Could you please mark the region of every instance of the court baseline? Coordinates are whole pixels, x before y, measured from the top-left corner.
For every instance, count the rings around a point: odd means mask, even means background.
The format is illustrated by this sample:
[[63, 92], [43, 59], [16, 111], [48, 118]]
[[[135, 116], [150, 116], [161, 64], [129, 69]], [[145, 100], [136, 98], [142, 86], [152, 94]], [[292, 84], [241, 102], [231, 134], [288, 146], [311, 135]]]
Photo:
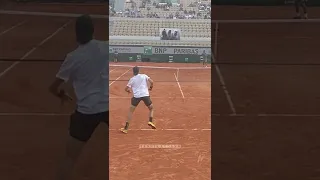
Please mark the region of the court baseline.
[[[210, 115], [213, 117], [320, 117], [320, 114], [218, 114], [214, 113]], [[73, 113], [41, 113], [43, 112], [35, 113], [22, 113], [24, 112], [16, 113], [2, 113], [4, 112], [0, 113], [0, 116], [69, 116]]]

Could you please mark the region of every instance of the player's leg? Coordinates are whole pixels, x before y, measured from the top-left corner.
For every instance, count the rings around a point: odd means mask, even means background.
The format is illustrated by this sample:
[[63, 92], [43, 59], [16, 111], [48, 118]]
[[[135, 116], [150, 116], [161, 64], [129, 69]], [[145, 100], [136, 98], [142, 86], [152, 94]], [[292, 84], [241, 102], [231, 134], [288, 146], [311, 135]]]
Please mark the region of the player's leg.
[[141, 100], [141, 98], [138, 98], [132, 97], [131, 101], [131, 105], [129, 111], [126, 122], [125, 127], [120, 129], [121, 132], [126, 133], [128, 132], [128, 130], [130, 123], [132, 119], [132, 116], [134, 112], [136, 107], [137, 107]]
[[70, 136], [68, 139], [66, 147], [66, 153], [64, 158], [59, 166], [56, 178], [58, 180], [65, 180], [69, 179], [72, 171], [75, 165], [82, 150], [86, 143], [90, 138], [92, 134], [98, 125], [100, 121], [93, 116], [95, 115], [85, 115], [81, 113], [77, 112], [76, 112], [71, 116], [70, 120], [70, 124], [69, 131]]
[[296, 14], [295, 18], [297, 19], [301, 18], [300, 11], [300, 1], [302, 0], [295, 0], [294, 3], [295, 1], [295, 6]]
[[121, 132], [126, 133], [128, 132], [128, 130], [130, 123], [132, 119], [132, 116], [135, 110], [136, 106], [131, 105], [130, 108], [127, 118], [125, 125], [125, 127], [120, 129]]
[[156, 129], [156, 127], [154, 123], [153, 118], [154, 109], [153, 104], [152, 104], [148, 106], [149, 112], [149, 120], [148, 124], [152, 129]]
[[108, 128], [109, 126], [109, 111], [105, 111], [107, 112], [102, 113], [100, 118], [102, 122], [107, 124]]
[[307, 0], [302, 0], [301, 6], [302, 6], [304, 14], [304, 18], [307, 19], [308, 19], [307, 6]]
[[146, 96], [148, 97], [143, 97], [143, 99], [142, 99], [147, 107], [148, 107], [149, 111], [149, 120], [148, 124], [151, 128], [156, 129], [156, 127], [153, 121], [154, 107], [152, 102], [150, 96]]
[[64, 158], [58, 168], [58, 171], [56, 177], [57, 180], [66, 180], [70, 179], [70, 177], [71, 173], [80, 154], [83, 148], [86, 143], [78, 140], [70, 136], [68, 139], [66, 149], [66, 153]]

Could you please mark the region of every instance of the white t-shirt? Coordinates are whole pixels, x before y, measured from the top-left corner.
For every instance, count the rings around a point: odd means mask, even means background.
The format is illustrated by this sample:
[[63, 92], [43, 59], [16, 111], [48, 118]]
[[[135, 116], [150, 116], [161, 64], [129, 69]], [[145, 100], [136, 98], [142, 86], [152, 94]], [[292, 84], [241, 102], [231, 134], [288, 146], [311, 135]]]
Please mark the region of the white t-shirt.
[[136, 75], [130, 79], [127, 85], [130, 88], [132, 88], [133, 94], [133, 95], [135, 98], [139, 98], [149, 96], [148, 83], [148, 81], [149, 77], [147, 75], [143, 74], [140, 74]]
[[86, 114], [94, 114], [102, 112], [108, 111], [109, 107], [109, 86], [108, 88], [109, 80], [109, 73], [108, 54], [109, 52], [108, 43], [106, 42], [95, 40], [91, 40], [90, 42], [84, 45], [80, 45], [77, 49], [67, 54], [66, 58], [56, 76], [66, 82], [68, 81], [72, 82], [73, 86], [77, 99], [77, 111]]

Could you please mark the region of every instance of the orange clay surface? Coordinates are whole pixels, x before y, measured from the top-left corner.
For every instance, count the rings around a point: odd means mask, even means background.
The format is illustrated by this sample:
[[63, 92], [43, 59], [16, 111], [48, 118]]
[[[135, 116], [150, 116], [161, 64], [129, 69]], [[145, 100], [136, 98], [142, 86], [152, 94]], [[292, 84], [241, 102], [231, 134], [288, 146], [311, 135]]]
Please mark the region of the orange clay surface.
[[[77, 45], [75, 40], [74, 31], [75, 19], [71, 18], [54, 17], [34, 16], [0, 15], [0, 33], [5, 31], [20, 23], [22, 24], [0, 35], [0, 59], [19, 59], [24, 56], [28, 59], [41, 59], [45, 61], [41, 62], [20, 62], [8, 71], [8, 67], [12, 66], [15, 62], [0, 62], [0, 73], [7, 69], [7, 73], [0, 77], [1, 86], [0, 91], [0, 139], [1, 143], [0, 154], [1, 163], [0, 168], [0, 179], [10, 180], [27, 179], [51, 180], [55, 172], [57, 166], [64, 153], [65, 145], [68, 135], [69, 115], [74, 109], [74, 103], [66, 104], [61, 107], [59, 101], [50, 95], [48, 91], [48, 86], [54, 79], [57, 71], [62, 62], [54, 62], [49, 60], [63, 60], [66, 54], [74, 49]], [[108, 145], [107, 141], [108, 133], [107, 128], [103, 123], [97, 130], [88, 144], [83, 153], [76, 168], [73, 179], [80, 180], [91, 179], [100, 180], [104, 180], [108, 178], [107, 170], [108, 162]], [[94, 19], [96, 27], [95, 38], [103, 40], [108, 40], [108, 24], [103, 20]], [[38, 11], [42, 11], [42, 8], [34, 7], [28, 5], [29, 10]], [[94, 11], [84, 9], [81, 13], [97, 13]], [[57, 7], [54, 11], [53, 7], [50, 12], [57, 12], [62, 10]], [[41, 46], [37, 46], [47, 38], [49, 38]], [[65, 28], [60, 27], [66, 24]], [[31, 51], [35, 46], [35, 50]]]
[[[219, 65], [220, 73], [225, 82], [225, 87], [231, 98], [232, 104], [227, 101], [225, 89], [221, 88], [221, 82], [219, 78], [219, 72], [213, 67], [212, 80], [212, 142], [213, 146], [212, 153], [212, 162], [213, 174], [212, 179], [224, 180], [237, 179], [257, 179], [261, 180], [282, 179], [316, 179], [320, 177], [318, 169], [319, 155], [319, 139], [319, 97], [320, 88], [319, 84], [320, 66], [310, 65], [312, 63], [319, 63], [320, 23], [268, 23], [240, 24], [229, 23], [227, 24], [219, 24], [218, 45], [218, 62], [274, 63], [274, 65]], [[213, 6], [213, 19], [290, 19], [295, 15], [294, 7], [253, 7], [231, 6]], [[320, 18], [319, 7], [309, 7], [309, 18]], [[232, 105], [238, 115], [232, 116]], [[293, 63], [304, 63], [309, 65], [288, 65]]]
[[[118, 65], [124, 64], [129, 65], [139, 65], [141, 73], [147, 74], [155, 81], [154, 88], [150, 93], [155, 109], [154, 116], [154, 120], [157, 126], [157, 130], [152, 130], [147, 126], [148, 118], [148, 110], [142, 102], [138, 106], [131, 122], [128, 134], [123, 134], [119, 132], [119, 128], [123, 127], [130, 105], [130, 101], [132, 94], [128, 94], [124, 90], [128, 81], [133, 75], [130, 67], [110, 67], [110, 136], [110, 178], [120, 180], [135, 179], [154, 180], [152, 179], [162, 180], [167, 179], [174, 180], [178, 179], [195, 180], [209, 180], [211, 175], [211, 152], [210, 148], [211, 138], [211, 123], [210, 112], [211, 108], [210, 87], [211, 73], [210, 68], [205, 69], [189, 70], [182, 69], [178, 72], [174, 69], [159, 69], [143, 68], [143, 66], [174, 67], [201, 67], [201, 64], [141, 63], [115, 63]], [[164, 145], [179, 146], [179, 148], [164, 149], [158, 148], [138, 148], [142, 145], [158, 145]]]

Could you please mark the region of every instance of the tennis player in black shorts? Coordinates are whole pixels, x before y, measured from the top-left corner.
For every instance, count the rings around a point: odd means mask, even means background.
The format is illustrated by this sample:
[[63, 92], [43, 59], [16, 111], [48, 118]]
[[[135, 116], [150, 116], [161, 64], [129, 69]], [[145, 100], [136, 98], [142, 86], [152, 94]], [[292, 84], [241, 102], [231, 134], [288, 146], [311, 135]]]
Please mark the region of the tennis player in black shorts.
[[73, 99], [61, 88], [62, 83], [72, 82], [77, 99], [77, 108], [70, 118], [69, 133], [69, 138], [67, 142], [66, 155], [57, 173], [56, 180], [68, 180], [72, 170], [79, 156], [82, 149], [93, 133], [98, 125], [102, 122], [109, 125], [109, 90], [108, 83], [109, 79], [108, 54], [109, 50], [107, 42], [98, 41], [93, 39], [94, 26], [90, 16], [85, 15], [78, 18], [76, 22], [76, 35], [79, 47], [67, 55], [56, 76], [56, 79], [50, 87], [50, 92], [57, 97], [61, 99], [62, 102]]
[[114, 53], [114, 62], [117, 63], [118, 61], [118, 54], [119, 56], [117, 49]]
[[203, 66], [205, 67], [209, 66], [207, 64], [208, 62], [207, 55], [204, 49], [202, 54], [203, 60]]
[[[299, 19], [301, 18], [308, 19], [307, 8], [307, 0], [295, 0], [295, 4], [296, 14], [295, 19]], [[304, 15], [303, 13], [303, 16], [300, 12], [300, 7], [302, 7]]]
[[[128, 132], [129, 125], [132, 118], [133, 113], [135, 109], [139, 104], [142, 100], [147, 107], [148, 107], [149, 111], [149, 120], [148, 124], [152, 129], [156, 129], [156, 127], [153, 121], [153, 114], [154, 110], [152, 102], [149, 94], [149, 90], [152, 90], [153, 86], [154, 83], [152, 79], [145, 74], [139, 74], [139, 66], [138, 68], [137, 66], [133, 68], [133, 72], [134, 76], [130, 79], [125, 89], [126, 92], [131, 93], [131, 88], [133, 92], [133, 96], [131, 100], [131, 105], [125, 127], [120, 129], [121, 132], [126, 133]], [[150, 84], [150, 88], [149, 86], [148, 84]]]

